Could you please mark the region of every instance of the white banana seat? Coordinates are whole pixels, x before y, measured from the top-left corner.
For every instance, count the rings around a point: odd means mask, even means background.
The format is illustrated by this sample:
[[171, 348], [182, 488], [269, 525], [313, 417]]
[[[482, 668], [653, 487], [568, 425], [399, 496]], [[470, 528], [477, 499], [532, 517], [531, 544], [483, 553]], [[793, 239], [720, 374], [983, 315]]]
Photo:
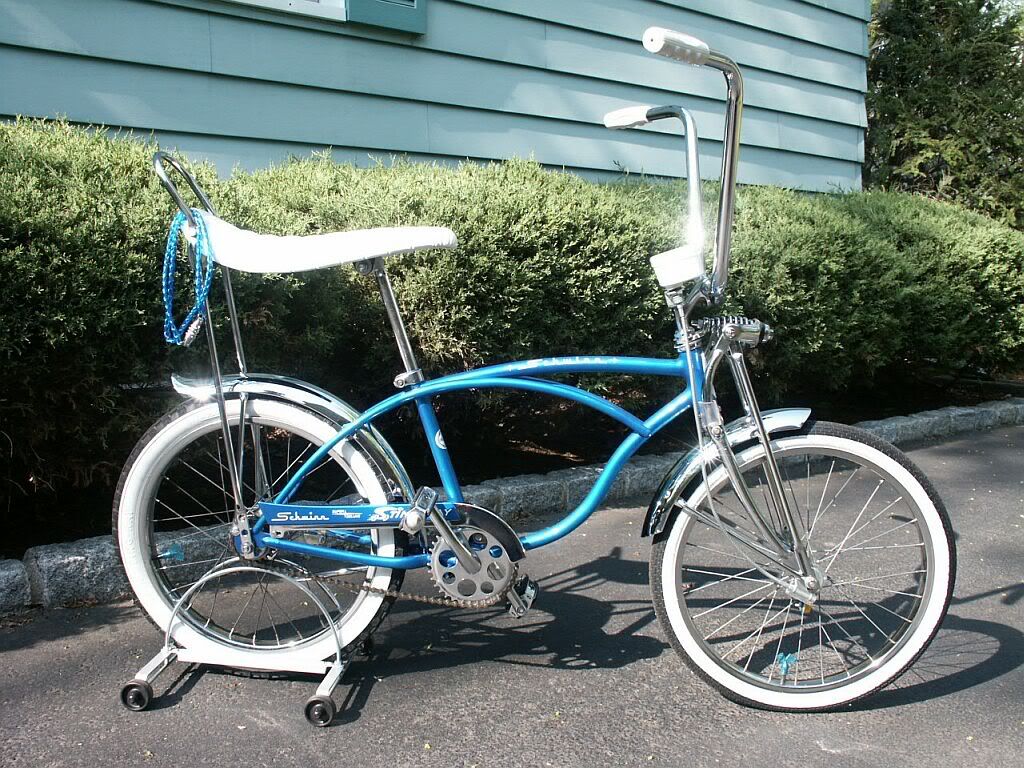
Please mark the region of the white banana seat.
[[457, 247], [457, 237], [451, 229], [440, 227], [398, 227], [367, 229], [306, 236], [281, 236], [261, 234], [238, 228], [209, 213], [201, 212], [206, 227], [215, 261], [228, 268], [254, 273], [279, 273], [305, 271], [428, 249], [451, 249]]

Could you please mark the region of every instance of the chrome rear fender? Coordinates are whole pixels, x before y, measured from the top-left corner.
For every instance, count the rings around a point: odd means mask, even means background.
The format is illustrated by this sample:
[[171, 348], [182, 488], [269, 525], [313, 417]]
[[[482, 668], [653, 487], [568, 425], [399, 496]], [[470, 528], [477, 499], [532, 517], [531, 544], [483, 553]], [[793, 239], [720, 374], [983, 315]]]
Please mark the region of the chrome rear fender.
[[[674, 465], [662, 481], [651, 502], [642, 527], [641, 536], [652, 536], [661, 533], [670, 517], [669, 513], [682, 494], [701, 471], [698, 448], [694, 448]], [[807, 408], [765, 410], [761, 413], [765, 428], [769, 435], [776, 433], [801, 429], [810, 417], [812, 411]], [[748, 417], [742, 417], [726, 425], [726, 433], [730, 446], [736, 447], [756, 439], [756, 430]], [[709, 443], [704, 448], [710, 462], [718, 456], [714, 446]]]
[[[225, 398], [236, 398], [243, 394], [284, 401], [317, 413], [339, 427], [358, 418], [361, 413], [344, 401], [323, 389], [304, 381], [279, 375], [252, 373], [245, 376], [229, 375], [222, 378]], [[400, 494], [406, 501], [414, 497], [414, 488], [408, 475], [394, 451], [380, 433], [372, 427], [366, 427], [351, 439], [370, 456], [373, 465], [389, 492]], [[173, 374], [171, 378], [172, 386], [176, 392], [195, 401], [204, 402], [213, 400], [216, 390], [212, 379], [190, 379]]]

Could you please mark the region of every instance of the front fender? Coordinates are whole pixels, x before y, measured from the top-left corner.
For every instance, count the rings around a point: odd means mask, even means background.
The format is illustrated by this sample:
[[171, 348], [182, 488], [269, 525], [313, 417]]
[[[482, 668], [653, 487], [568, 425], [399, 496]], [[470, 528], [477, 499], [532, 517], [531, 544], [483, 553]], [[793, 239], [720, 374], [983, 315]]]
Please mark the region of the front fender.
[[[698, 448], [694, 448], [674, 465], [665, 476], [651, 502], [642, 527], [641, 536], [652, 536], [661, 533], [667, 523], [670, 511], [682, 493], [701, 471]], [[811, 415], [811, 410], [806, 408], [763, 410], [762, 418], [766, 431], [769, 435], [779, 432], [801, 429]], [[726, 435], [730, 446], [737, 446], [756, 438], [756, 431], [748, 416], [731, 421], [726, 427]], [[709, 462], [718, 457], [714, 446], [709, 444], [704, 448]]]
[[[361, 413], [344, 401], [323, 389], [309, 383], [289, 377], [271, 374], [250, 373], [244, 377], [236, 374], [225, 376], [222, 381], [225, 397], [232, 398], [245, 394], [285, 401], [313, 411], [339, 426], [357, 419]], [[372, 458], [379, 474], [391, 491], [401, 494], [406, 501], [414, 497], [414, 488], [408, 475], [391, 446], [375, 428], [367, 426], [354, 439]], [[215, 398], [216, 389], [212, 379], [189, 379], [172, 373], [171, 382], [175, 391], [191, 399], [204, 402]]]

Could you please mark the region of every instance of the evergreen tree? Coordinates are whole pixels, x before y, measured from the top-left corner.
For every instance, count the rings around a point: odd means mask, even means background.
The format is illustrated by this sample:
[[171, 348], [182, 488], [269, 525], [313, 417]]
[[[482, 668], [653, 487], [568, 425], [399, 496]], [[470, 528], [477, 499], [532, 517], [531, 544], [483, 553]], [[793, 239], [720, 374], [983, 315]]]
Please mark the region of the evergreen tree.
[[991, 0], [883, 0], [877, 3], [870, 30], [871, 52], [868, 68], [868, 128], [866, 142], [865, 177], [867, 184], [888, 189], [911, 191], [963, 204], [1020, 228], [1024, 228], [1024, 69], [1021, 10], [1010, 3]]

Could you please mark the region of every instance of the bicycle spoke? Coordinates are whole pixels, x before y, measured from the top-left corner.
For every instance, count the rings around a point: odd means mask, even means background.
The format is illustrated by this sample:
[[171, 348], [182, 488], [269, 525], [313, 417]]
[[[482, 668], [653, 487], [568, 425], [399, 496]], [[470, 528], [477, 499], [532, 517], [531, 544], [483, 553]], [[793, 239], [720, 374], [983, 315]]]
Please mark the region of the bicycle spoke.
[[917, 519], [915, 518], [903, 523], [887, 531], [860, 542], [853, 546], [859, 547], [884, 536], [902, 529], [911, 524], [917, 523]]
[[[790, 615], [789, 609], [793, 603], [790, 599], [786, 607], [786, 612], [784, 615], [784, 621], [776, 649], [775, 659], [777, 660], [780, 656], [781, 649], [783, 640], [785, 636], [785, 631]], [[774, 673], [774, 669], [778, 662], [779, 661], [775, 661], [769, 668], [768, 682], [770, 683]], [[782, 682], [784, 683], [784, 678]]]
[[758, 592], [773, 585], [769, 582], [759, 587], [753, 589], [745, 593], [726, 602], [695, 615], [694, 618], [697, 619], [726, 607], [742, 599]]
[[[756, 647], [765, 627], [768, 622], [769, 616], [774, 605], [774, 601], [778, 594], [777, 588], [773, 593], [764, 617], [760, 625], [757, 630], [757, 636], [754, 640], [753, 646]], [[748, 655], [743, 670], [747, 671], [753, 657], [754, 649], [753, 647]], [[722, 658], [727, 658], [727, 656]]]
[[[908, 580], [926, 578], [929, 571], [923, 542], [909, 542], [905, 536], [922, 525], [911, 497], [887, 475], [846, 455], [778, 454], [783, 494], [804, 534], [812, 559], [827, 575], [811, 607], [805, 606], [766, 576], [723, 543], [730, 532], [691, 516], [680, 549], [682, 581], [677, 589], [694, 637], [734, 674], [775, 690], [831, 688], [884, 665], [911, 630], [923, 596], [905, 590]], [[755, 459], [741, 470], [766, 520], [779, 524], [767, 487], [765, 462]], [[744, 515], [736, 513], [734, 491], [723, 475], [715, 493], [700, 496], [698, 510], [713, 505], [734, 521], [744, 522]]]
[[815, 525], [822, 512], [822, 507], [834, 469], [836, 461], [833, 458], [826, 480], [813, 521], [809, 521], [808, 532], [809, 530], [808, 537], [812, 534]]
[[[704, 636], [704, 640], [709, 640], [720, 631], [745, 615], [766, 599], [768, 599], [768, 596], [764, 596], [757, 601], [732, 618], [720, 625], [714, 630]], [[773, 592], [772, 599], [774, 599], [775, 592]]]
[[747, 577], [744, 575], [755, 571], [757, 569], [749, 568], [737, 574], [731, 575], [719, 572], [689, 568], [685, 568], [685, 572], [692, 573], [698, 573], [706, 575], [714, 575], [723, 576], [724, 578], [687, 591], [688, 596], [707, 588], [719, 585], [728, 581], [737, 580], [767, 583], [767, 580]]
[[687, 543], [688, 546], [714, 553], [726, 557], [742, 561], [742, 562], [746, 563], [749, 561], [737, 554], [724, 552], [714, 549], [690, 543]]
[[[722, 656], [723, 660], [728, 658], [734, 652], [757, 634], [759, 629], [755, 629], [747, 636], [738, 642], [725, 653]], [[774, 620], [786, 610], [788, 610], [788, 606], [781, 609], [768, 620], [766, 624]]]
[[827, 586], [835, 587], [861, 584], [868, 581], [874, 581], [882, 579], [892, 578], [917, 574], [926, 573], [925, 568], [916, 570], [863, 578], [843, 581], [830, 581]]
[[842, 665], [848, 679], [850, 676], [849, 667], [838, 651], [835, 647], [830, 635], [823, 625], [820, 624], [820, 617], [819, 620], [819, 626], [823, 633], [827, 641], [827, 644]]
[[838, 590], [846, 600], [852, 606], [883, 636], [889, 641], [891, 645], [895, 645], [896, 641], [887, 633], [873, 620], [866, 613], [859, 605], [848, 597], [842, 590]]
[[846, 489], [856, 476], [861, 467], [857, 467], [828, 504], [815, 519], [812, 523], [811, 530], [807, 536], [810, 537], [816, 524], [825, 514], [828, 510], [834, 506], [839, 497]]
[[[222, 488], [226, 493], [227, 489], [223, 484], [223, 472], [229, 468], [226, 464], [222, 463], [222, 459], [218, 457], [214, 457], [212, 453], [206, 450], [205, 455], [216, 462], [220, 465], [219, 469], [222, 477], [222, 484], [219, 486], [212, 480], [205, 475], [199, 472], [185, 462], [182, 462], [191, 470], [205, 479], [216, 487]], [[244, 476], [241, 472], [239, 477], [242, 489], [251, 491], [255, 499], [261, 498], [255, 488], [244, 480]], [[230, 501], [228, 502], [233, 508], [234, 504], [233, 496], [229, 496]]]
[[843, 546], [850, 537], [859, 521], [879, 490], [885, 481], [880, 481], [872, 491], [864, 505], [851, 525], [848, 531], [841, 541], [831, 559], [824, 569], [825, 575], [830, 570], [836, 558], [841, 551]]
[[[185, 523], [196, 531], [205, 538], [226, 548], [227, 545], [210, 534], [207, 530], [200, 527], [190, 520], [185, 520], [179, 516]], [[172, 512], [175, 511], [157, 497], [156, 502], [160, 504]], [[226, 525], [229, 523], [221, 523], [221, 525]], [[198, 534], [188, 534], [194, 536]]]
[[825, 610], [819, 608], [819, 612], [829, 618], [829, 623], [836, 625], [851, 642], [863, 649], [864, 653], [873, 664], [875, 660], [867, 646], [857, 639], [846, 630], [844, 623]]
[[228, 633], [229, 637], [233, 636], [239, 622], [251, 603], [255, 595], [256, 591], [254, 588], [249, 594], [249, 596], [231, 627]]
[[922, 542], [920, 543], [883, 545], [884, 546], [864, 547], [860, 546], [856, 547], [848, 547], [843, 550], [843, 554], [856, 551], [874, 551], [886, 549], [911, 548], [920, 548], [926, 545]]
[[798, 629], [796, 661], [794, 667], [794, 680], [793, 685], [796, 686], [799, 684], [799, 667], [802, 656], [802, 643], [804, 626], [806, 615], [806, 610], [800, 609], [800, 624]]

